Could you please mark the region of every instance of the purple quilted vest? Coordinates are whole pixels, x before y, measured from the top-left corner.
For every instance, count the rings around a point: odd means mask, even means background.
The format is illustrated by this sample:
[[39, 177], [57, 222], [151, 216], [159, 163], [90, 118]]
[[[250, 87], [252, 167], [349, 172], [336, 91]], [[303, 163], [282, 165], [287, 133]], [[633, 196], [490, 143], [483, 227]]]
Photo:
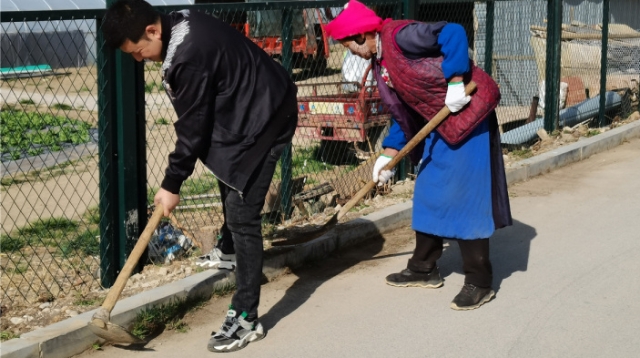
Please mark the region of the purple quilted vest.
[[[382, 54], [394, 89], [405, 104], [428, 121], [432, 118], [444, 107], [448, 84], [444, 76], [441, 65], [443, 57], [424, 58], [412, 60], [405, 57], [395, 42], [395, 34], [404, 26], [412, 22], [411, 20], [399, 20], [390, 22], [383, 26], [381, 32]], [[464, 76], [465, 84], [473, 80], [477, 85], [477, 89], [472, 95], [472, 100], [459, 112], [450, 114], [448, 118], [437, 127], [438, 132], [450, 145], [456, 145], [470, 134], [482, 120], [486, 118], [497, 106], [501, 97], [499, 89], [494, 80], [480, 68], [471, 63], [471, 71]], [[416, 123], [403, 123], [402, 119], [398, 123], [406, 134], [412, 137], [416, 134]], [[424, 122], [417, 127], [422, 126]]]

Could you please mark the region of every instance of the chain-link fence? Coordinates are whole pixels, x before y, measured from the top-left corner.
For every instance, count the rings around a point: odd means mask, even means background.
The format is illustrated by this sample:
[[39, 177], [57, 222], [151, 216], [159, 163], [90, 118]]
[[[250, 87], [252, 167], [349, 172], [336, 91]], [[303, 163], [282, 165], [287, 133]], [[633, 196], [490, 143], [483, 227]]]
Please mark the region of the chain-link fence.
[[[111, 284], [144, 224], [147, 210], [159, 186], [176, 139], [172, 124], [177, 118], [162, 87], [160, 65], [151, 63], [135, 64], [128, 58], [103, 47], [98, 27], [104, 11], [2, 12], [2, 116], [2, 236], [1, 240], [2, 298], [20, 305]], [[640, 40], [638, 19], [627, 14], [639, 12], [636, 1], [612, 1], [610, 10], [597, 1], [569, 2], [557, 8], [557, 1], [370, 1], [366, 2], [384, 18], [412, 18], [422, 21], [448, 21], [461, 23], [468, 32], [470, 56], [499, 83], [503, 99], [497, 110], [505, 148], [514, 149], [534, 145], [540, 128], [555, 130], [587, 123], [587, 128], [601, 128], [637, 109]], [[346, 202], [370, 177], [371, 167], [392, 119], [380, 98], [368, 63], [352, 55], [343, 47], [325, 36], [324, 26], [342, 10], [343, 1], [210, 4], [203, 0], [189, 8], [216, 16], [242, 32], [287, 69], [298, 86], [299, 124], [291, 148], [286, 151], [277, 169], [264, 209], [264, 231], [266, 239], [279, 226], [326, 219], [336, 205]], [[207, 250], [223, 222], [217, 180], [200, 164], [182, 188], [181, 202], [170, 221]], [[407, 162], [397, 174], [403, 178], [412, 171]], [[544, 111], [548, 103], [559, 103], [557, 111]], [[178, 9], [171, 7], [160, 7], [161, 13]]]

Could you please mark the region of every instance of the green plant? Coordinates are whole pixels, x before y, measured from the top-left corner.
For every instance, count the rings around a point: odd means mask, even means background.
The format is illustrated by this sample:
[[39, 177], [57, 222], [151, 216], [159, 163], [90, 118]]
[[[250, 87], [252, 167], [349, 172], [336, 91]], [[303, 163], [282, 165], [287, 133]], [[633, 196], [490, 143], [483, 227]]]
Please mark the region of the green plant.
[[162, 117], [160, 118], [158, 118], [155, 122], [156, 124], [161, 125], [167, 125], [171, 123], [166, 119]]
[[511, 152], [513, 156], [514, 156], [521, 159], [525, 159], [529, 158], [533, 156], [533, 153], [531, 149], [529, 148], [522, 148], [524, 149], [515, 150]]
[[8, 331], [2, 331], [0, 334], [0, 340], [3, 341], [21, 337], [20, 336], [20, 335], [7, 330]]
[[24, 100], [20, 100], [20, 104], [27, 105], [33, 105], [36, 103], [31, 99], [22, 99]]
[[586, 134], [585, 136], [588, 137], [596, 136], [596, 135], [600, 134], [600, 130], [596, 129], [594, 130], [589, 130]]
[[95, 343], [92, 345], [92, 349], [98, 351], [98, 350], [102, 350], [102, 345], [99, 343]]
[[72, 253], [80, 253], [91, 256], [99, 255], [100, 251], [99, 228], [90, 229], [83, 232], [79, 235], [70, 240], [63, 243], [61, 247], [63, 254], [68, 255]]
[[152, 83], [145, 83], [144, 87], [145, 93], [150, 93], [155, 91], [153, 90], [162, 90], [163, 88], [163, 87], [162, 83], [154, 82], [150, 82]]
[[91, 126], [84, 122], [63, 117], [33, 112], [13, 111], [1, 111], [0, 116], [0, 147], [1, 153], [9, 153], [13, 160], [19, 159], [23, 151], [31, 155], [41, 154], [47, 148], [51, 150], [59, 150], [64, 143], [79, 144], [88, 142], [90, 138], [89, 130]]
[[23, 239], [27, 244], [32, 245], [35, 243], [40, 243], [44, 245], [55, 246], [72, 233], [76, 232], [79, 225], [77, 222], [64, 218], [52, 218], [48, 219], [40, 219], [17, 230], [18, 237]]
[[80, 292], [76, 292], [75, 297], [75, 299], [73, 303], [74, 305], [83, 306], [96, 306], [101, 304], [104, 300], [104, 298], [98, 297], [94, 297], [90, 298], [85, 296]]
[[51, 108], [58, 110], [69, 110], [73, 109], [73, 107], [67, 104], [61, 103], [56, 103], [51, 106]]
[[28, 266], [26, 265], [17, 265], [15, 268], [11, 267], [6, 268], [6, 272], [8, 273], [23, 274], [27, 272], [28, 268]]
[[200, 296], [198, 297], [190, 298], [179, 300], [175, 300], [167, 304], [151, 307], [140, 312], [136, 317], [133, 324], [131, 332], [133, 335], [143, 339], [166, 328], [175, 329], [181, 332], [187, 331], [188, 327], [185, 323], [181, 321], [185, 314], [191, 311], [202, 307], [210, 297]]
[[27, 241], [22, 237], [9, 236], [2, 234], [0, 237], [0, 250], [3, 252], [16, 252], [18, 251], [27, 245]]

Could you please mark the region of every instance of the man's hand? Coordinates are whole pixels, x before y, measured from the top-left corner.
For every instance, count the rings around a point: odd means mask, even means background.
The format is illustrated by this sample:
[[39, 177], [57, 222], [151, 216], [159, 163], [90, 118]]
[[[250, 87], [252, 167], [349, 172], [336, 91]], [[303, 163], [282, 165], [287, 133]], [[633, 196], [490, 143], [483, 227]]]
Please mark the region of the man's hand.
[[164, 217], [168, 217], [178, 204], [180, 200], [179, 194], [174, 194], [166, 190], [161, 188], [157, 193], [154, 198], [154, 205], [162, 204], [164, 209]]
[[451, 112], [454, 113], [460, 111], [466, 104], [470, 102], [471, 97], [466, 94], [464, 84], [463, 82], [452, 82], [448, 84], [448, 89], [445, 100], [445, 103]]

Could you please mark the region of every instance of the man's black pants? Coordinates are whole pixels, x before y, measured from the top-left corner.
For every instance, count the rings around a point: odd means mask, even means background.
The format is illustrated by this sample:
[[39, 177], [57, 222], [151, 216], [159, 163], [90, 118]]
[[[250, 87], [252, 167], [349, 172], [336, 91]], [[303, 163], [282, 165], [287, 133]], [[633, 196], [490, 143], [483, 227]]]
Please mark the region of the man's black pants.
[[236, 265], [235, 272], [237, 289], [232, 299], [232, 304], [235, 310], [247, 312], [247, 320], [257, 319], [257, 311], [259, 303], [263, 261], [263, 239], [261, 231], [261, 213], [270, 184], [278, 161], [284, 149], [290, 144], [297, 125], [297, 106], [294, 101], [293, 107], [290, 102], [285, 106], [292, 107], [284, 113], [289, 118], [274, 144], [269, 149], [260, 165], [256, 168], [241, 195], [236, 191], [219, 181], [224, 218], [225, 222], [221, 231], [221, 238], [217, 245], [224, 254], [236, 253]]

